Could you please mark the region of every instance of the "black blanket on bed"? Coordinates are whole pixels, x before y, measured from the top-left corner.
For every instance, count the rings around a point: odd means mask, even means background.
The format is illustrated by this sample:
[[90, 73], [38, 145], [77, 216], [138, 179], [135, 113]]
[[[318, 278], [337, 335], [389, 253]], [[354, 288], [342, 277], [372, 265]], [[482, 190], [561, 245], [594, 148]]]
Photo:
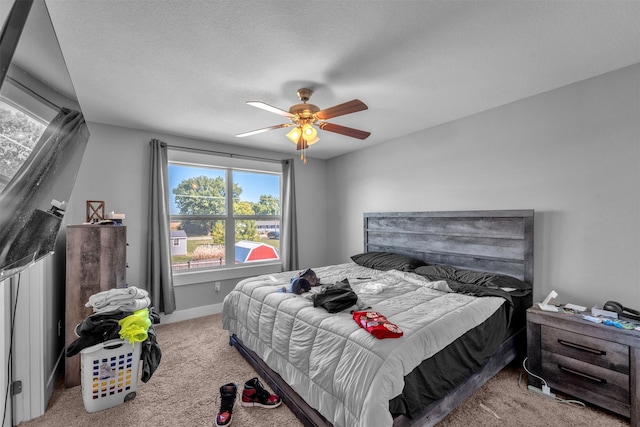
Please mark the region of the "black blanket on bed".
[[466, 333], [439, 352], [423, 362], [405, 377], [405, 386], [402, 394], [389, 401], [389, 409], [394, 417], [403, 414], [413, 419], [422, 412], [428, 405], [441, 398], [471, 375], [483, 367], [503, 341], [508, 330], [505, 320], [508, 310], [508, 304], [503, 304], [490, 318], [480, 325]]
[[469, 331], [448, 346], [425, 361], [405, 377], [405, 386], [402, 394], [389, 401], [390, 412], [395, 416], [403, 414], [413, 418], [420, 414], [427, 406], [445, 395], [468, 377], [483, 367], [501, 344], [508, 337], [514, 308], [514, 302], [510, 294], [503, 290], [470, 284], [460, 283], [450, 279], [446, 279], [448, 285], [455, 292], [481, 297], [493, 296], [505, 299], [505, 303], [485, 322]]

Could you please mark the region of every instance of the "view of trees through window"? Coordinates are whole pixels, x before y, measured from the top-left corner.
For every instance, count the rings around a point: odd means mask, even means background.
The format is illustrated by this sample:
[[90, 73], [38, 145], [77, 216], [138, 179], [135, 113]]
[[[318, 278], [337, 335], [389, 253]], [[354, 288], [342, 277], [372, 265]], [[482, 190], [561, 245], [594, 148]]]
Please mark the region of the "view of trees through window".
[[30, 116], [8, 104], [0, 100], [0, 191], [2, 190], [26, 160], [47, 127], [44, 124]]
[[278, 260], [280, 243], [280, 174], [238, 170], [177, 163], [169, 163], [170, 222], [172, 262], [173, 269], [210, 268], [261, 261]]

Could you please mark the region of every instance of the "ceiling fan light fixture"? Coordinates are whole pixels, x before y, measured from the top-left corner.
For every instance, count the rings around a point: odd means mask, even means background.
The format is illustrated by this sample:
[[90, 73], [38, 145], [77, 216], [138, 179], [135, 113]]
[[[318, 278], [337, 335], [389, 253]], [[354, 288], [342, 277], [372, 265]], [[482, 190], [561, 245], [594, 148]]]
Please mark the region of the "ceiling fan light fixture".
[[305, 140], [308, 143], [312, 143], [311, 141], [316, 140], [313, 142], [316, 142], [318, 138], [317, 137], [317, 131], [311, 124], [307, 123], [302, 126], [302, 135]]
[[330, 132], [364, 140], [371, 134], [357, 129], [325, 122], [329, 119], [368, 109], [367, 105], [358, 99], [356, 99], [321, 110], [318, 106], [308, 103], [313, 91], [307, 88], [300, 88], [297, 93], [302, 103], [291, 106], [288, 111], [270, 105], [260, 101], [249, 101], [248, 104], [288, 118], [290, 122], [255, 130], [236, 135], [240, 137], [250, 136], [267, 131], [284, 127], [293, 127], [286, 135], [291, 142], [296, 145], [296, 149], [301, 153], [301, 158], [306, 164], [306, 151], [308, 147], [319, 141], [317, 128]]
[[295, 144], [298, 144], [298, 142], [302, 134], [301, 128], [297, 127], [293, 127], [291, 131], [289, 131], [286, 135], [289, 140]]

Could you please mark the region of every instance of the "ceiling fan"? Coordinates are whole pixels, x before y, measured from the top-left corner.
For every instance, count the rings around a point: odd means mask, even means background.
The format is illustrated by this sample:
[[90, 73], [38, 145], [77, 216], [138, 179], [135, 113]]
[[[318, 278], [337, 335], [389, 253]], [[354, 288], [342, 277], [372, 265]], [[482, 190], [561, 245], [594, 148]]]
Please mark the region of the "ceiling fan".
[[322, 110], [315, 105], [307, 103], [313, 92], [310, 88], [301, 88], [296, 92], [302, 103], [291, 106], [288, 112], [260, 101], [248, 101], [247, 104], [269, 111], [288, 118], [290, 122], [259, 129], [239, 134], [235, 137], [245, 137], [280, 128], [293, 127], [287, 134], [287, 138], [293, 142], [301, 153], [301, 159], [306, 164], [305, 152], [309, 145], [316, 143], [319, 139], [315, 127], [324, 130], [363, 140], [369, 136], [370, 132], [360, 130], [323, 121], [328, 119], [364, 110], [369, 107], [361, 101], [356, 99]]

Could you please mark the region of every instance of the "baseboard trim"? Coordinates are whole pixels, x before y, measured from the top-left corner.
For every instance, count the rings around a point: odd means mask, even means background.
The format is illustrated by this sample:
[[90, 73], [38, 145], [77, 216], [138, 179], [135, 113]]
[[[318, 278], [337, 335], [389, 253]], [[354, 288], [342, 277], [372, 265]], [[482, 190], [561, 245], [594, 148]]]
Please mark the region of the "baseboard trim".
[[223, 303], [215, 304], [204, 306], [181, 310], [177, 310], [169, 314], [160, 313], [160, 320], [161, 324], [175, 323], [176, 322], [192, 319], [209, 315], [222, 313]]

